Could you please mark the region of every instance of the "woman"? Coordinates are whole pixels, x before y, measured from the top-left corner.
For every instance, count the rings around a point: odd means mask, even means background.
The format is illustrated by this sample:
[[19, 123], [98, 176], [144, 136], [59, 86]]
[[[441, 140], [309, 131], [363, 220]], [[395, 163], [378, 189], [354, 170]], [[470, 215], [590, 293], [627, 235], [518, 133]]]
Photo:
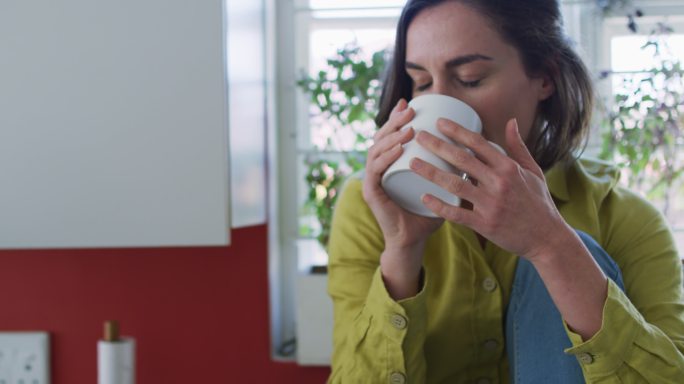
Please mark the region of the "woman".
[[[548, 0], [497, 1], [493, 0], [409, 0], [399, 21], [394, 57], [382, 95], [374, 146], [369, 150], [365, 174], [349, 181], [337, 205], [329, 248], [329, 292], [334, 301], [335, 319], [333, 369], [329, 383], [470, 383], [623, 382], [684, 383], [684, 308], [680, 260], [670, 232], [658, 211], [635, 195], [616, 186], [617, 171], [607, 165], [573, 158], [587, 134], [593, 100], [592, 87], [584, 66], [563, 35], [558, 1]], [[452, 206], [426, 194], [422, 203], [441, 218], [419, 217], [401, 209], [385, 195], [380, 183], [383, 172], [402, 154], [402, 145], [414, 137], [423, 146], [478, 180], [472, 184], [414, 158], [410, 165], [415, 172], [465, 200], [469, 206]], [[483, 122], [483, 137], [446, 120], [439, 122], [440, 132], [473, 151], [476, 157], [429, 134], [399, 129], [414, 117], [405, 100], [427, 93], [443, 94], [462, 100], [478, 112]], [[485, 141], [489, 139], [506, 149], [508, 157], [499, 153]]]

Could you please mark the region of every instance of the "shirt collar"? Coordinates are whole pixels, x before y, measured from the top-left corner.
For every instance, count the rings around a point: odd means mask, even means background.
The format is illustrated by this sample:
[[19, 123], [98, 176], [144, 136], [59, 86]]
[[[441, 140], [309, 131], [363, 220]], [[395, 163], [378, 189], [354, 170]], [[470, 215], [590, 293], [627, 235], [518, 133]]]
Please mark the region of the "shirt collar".
[[546, 172], [545, 176], [547, 184], [548, 189], [552, 196], [558, 200], [565, 202], [569, 201], [569, 195], [568, 191], [566, 178], [567, 170], [567, 166], [561, 163], [559, 163]]

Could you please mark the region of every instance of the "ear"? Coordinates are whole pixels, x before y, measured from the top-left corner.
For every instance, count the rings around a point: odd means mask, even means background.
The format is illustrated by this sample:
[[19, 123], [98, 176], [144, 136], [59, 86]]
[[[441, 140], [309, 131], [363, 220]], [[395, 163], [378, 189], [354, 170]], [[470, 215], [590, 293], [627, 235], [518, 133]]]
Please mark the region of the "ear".
[[538, 99], [540, 102], [545, 100], [552, 96], [556, 90], [555, 85], [553, 81], [549, 75], [544, 75], [538, 79], [539, 83], [538, 84]]

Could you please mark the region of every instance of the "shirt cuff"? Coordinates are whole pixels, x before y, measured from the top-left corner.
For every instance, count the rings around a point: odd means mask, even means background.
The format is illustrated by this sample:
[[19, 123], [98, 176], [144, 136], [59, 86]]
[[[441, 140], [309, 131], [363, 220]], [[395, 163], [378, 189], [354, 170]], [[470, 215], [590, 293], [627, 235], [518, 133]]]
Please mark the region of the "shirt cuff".
[[423, 276], [423, 285], [421, 290], [416, 296], [398, 301], [398, 302], [391, 298], [383, 281], [380, 267], [378, 267], [371, 281], [371, 285], [367, 299], [367, 308], [373, 318], [382, 322], [384, 334], [389, 338], [393, 340], [401, 343], [407, 335], [408, 332], [418, 331], [425, 328], [426, 323], [426, 299], [425, 288], [427, 284], [427, 279]]
[[608, 294], [603, 308], [601, 329], [587, 341], [583, 341], [581, 336], [571, 331], [565, 322], [563, 322], [568, 336], [573, 346], [565, 349], [565, 353], [573, 355], [577, 358], [587, 380], [601, 377], [612, 374], [619, 368], [631, 351], [635, 339], [640, 329], [643, 329], [645, 320], [621, 290], [612, 280], [608, 279]]
[[387, 343], [384, 358], [386, 365], [388, 377], [396, 376], [407, 377], [424, 377], [425, 365], [423, 350], [423, 345], [426, 337], [427, 315], [425, 287], [427, 286], [427, 280], [423, 278], [423, 289], [415, 296], [398, 302], [392, 299], [386, 289], [379, 266], [373, 277], [367, 298], [365, 311], [370, 315], [370, 326], [378, 328], [381, 333], [385, 338]]

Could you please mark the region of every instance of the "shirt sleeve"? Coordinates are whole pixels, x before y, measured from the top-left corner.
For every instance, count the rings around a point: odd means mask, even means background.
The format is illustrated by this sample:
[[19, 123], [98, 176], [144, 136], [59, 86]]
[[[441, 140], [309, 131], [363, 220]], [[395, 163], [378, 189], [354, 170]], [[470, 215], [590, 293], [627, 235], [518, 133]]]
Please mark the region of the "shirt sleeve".
[[582, 368], [587, 383], [684, 383], [684, 302], [682, 288], [682, 264], [670, 231], [663, 217], [650, 205], [631, 196], [626, 191], [618, 192], [604, 205], [604, 210], [622, 210], [619, 215], [614, 211], [609, 215], [614, 218], [605, 235], [605, 249], [616, 261], [620, 267], [625, 285], [625, 293], [613, 282], [609, 280], [608, 293], [603, 309], [603, 319], [601, 328], [593, 337], [585, 341], [566, 326], [566, 331], [573, 345], [565, 352], [576, 356]]
[[[415, 297], [396, 302], [389, 296], [380, 273], [379, 258], [384, 248], [382, 235], [372, 213], [362, 198], [360, 179], [350, 179], [338, 200], [334, 216], [329, 247], [328, 291], [333, 301], [334, 321], [332, 371], [328, 384], [352, 383], [378, 383], [397, 382], [424, 383], [426, 375], [426, 366], [423, 349], [426, 333], [426, 298], [423, 290]], [[424, 276], [424, 285], [428, 282]]]

